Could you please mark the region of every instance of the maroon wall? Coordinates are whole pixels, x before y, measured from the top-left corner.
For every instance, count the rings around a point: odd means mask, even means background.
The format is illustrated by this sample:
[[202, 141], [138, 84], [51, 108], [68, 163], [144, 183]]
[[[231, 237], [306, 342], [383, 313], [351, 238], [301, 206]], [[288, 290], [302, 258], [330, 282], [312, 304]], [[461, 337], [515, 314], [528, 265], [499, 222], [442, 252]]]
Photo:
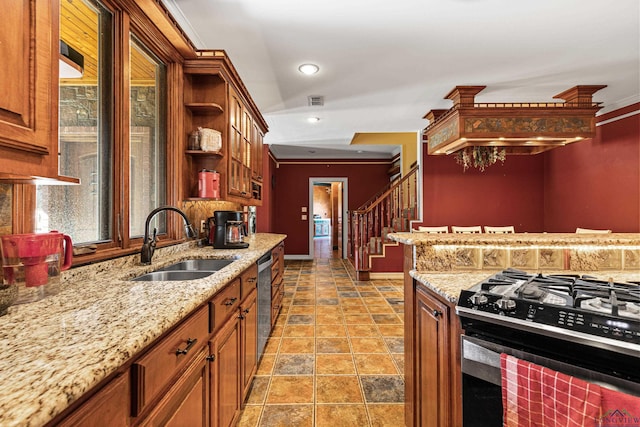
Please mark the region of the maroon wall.
[[449, 225], [469, 226], [474, 225], [490, 225], [495, 226], [514, 225], [516, 232], [538, 232], [543, 230], [543, 191], [544, 183], [542, 155], [524, 156], [508, 156], [503, 164], [499, 162], [487, 168], [482, 172], [469, 167], [465, 172], [452, 156], [428, 156], [424, 146], [423, 163], [423, 224], [432, 226]]
[[[590, 140], [575, 143], [560, 149], [550, 151], [545, 157], [545, 230], [551, 232], [574, 232], [576, 227], [603, 229], [610, 229], [616, 232], [640, 232], [640, 114], [636, 114], [597, 127], [596, 137]], [[600, 122], [640, 109], [640, 103], [598, 118]]]
[[370, 164], [354, 161], [347, 163], [337, 164], [332, 161], [322, 164], [312, 164], [308, 162], [301, 161], [294, 164], [281, 163], [275, 170], [275, 190], [273, 194], [274, 211], [275, 215], [273, 232], [287, 234], [285, 249], [286, 255], [309, 255], [309, 219], [301, 220], [301, 207], [309, 207], [309, 177], [348, 178], [348, 204], [347, 209], [353, 210], [359, 207], [378, 191], [388, 184], [389, 178], [387, 171], [390, 165], [387, 161], [380, 164]]

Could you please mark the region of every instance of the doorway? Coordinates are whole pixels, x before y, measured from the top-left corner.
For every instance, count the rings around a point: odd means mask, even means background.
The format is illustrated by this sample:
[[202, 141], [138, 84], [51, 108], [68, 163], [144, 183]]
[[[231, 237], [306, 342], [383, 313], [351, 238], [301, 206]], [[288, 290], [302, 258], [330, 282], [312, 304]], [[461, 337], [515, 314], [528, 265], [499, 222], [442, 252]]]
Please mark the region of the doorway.
[[348, 178], [310, 177], [309, 183], [309, 253], [311, 258], [321, 257], [326, 258], [346, 258], [347, 253], [348, 197]]

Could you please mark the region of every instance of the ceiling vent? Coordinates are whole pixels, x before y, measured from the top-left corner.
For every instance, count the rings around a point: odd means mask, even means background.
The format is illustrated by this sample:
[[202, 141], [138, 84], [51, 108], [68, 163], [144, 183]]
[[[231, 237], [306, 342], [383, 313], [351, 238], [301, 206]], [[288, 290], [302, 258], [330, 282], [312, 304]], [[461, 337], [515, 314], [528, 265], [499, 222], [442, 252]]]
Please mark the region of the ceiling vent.
[[308, 96], [308, 105], [311, 106], [323, 106], [324, 104], [324, 97], [322, 96]]

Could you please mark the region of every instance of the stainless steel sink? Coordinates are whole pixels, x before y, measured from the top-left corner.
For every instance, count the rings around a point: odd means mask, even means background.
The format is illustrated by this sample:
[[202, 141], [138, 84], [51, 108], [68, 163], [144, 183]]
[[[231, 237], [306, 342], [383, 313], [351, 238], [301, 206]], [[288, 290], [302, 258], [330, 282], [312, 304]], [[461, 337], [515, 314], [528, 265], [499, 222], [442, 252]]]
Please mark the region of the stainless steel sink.
[[192, 270], [188, 271], [184, 270], [177, 270], [172, 271], [154, 271], [132, 279], [134, 281], [183, 281], [200, 279], [212, 275], [215, 271], [204, 271]]
[[158, 271], [206, 271], [210, 272], [217, 271], [234, 262], [236, 259], [192, 259], [179, 262], [159, 269]]

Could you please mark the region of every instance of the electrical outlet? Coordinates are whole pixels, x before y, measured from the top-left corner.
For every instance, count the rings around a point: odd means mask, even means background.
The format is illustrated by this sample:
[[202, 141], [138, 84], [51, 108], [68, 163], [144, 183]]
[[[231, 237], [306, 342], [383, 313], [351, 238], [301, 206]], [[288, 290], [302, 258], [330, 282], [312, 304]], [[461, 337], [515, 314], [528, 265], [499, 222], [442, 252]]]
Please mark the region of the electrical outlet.
[[201, 220], [200, 227], [200, 233], [205, 233], [206, 229], [205, 223], [206, 225], [206, 220]]

